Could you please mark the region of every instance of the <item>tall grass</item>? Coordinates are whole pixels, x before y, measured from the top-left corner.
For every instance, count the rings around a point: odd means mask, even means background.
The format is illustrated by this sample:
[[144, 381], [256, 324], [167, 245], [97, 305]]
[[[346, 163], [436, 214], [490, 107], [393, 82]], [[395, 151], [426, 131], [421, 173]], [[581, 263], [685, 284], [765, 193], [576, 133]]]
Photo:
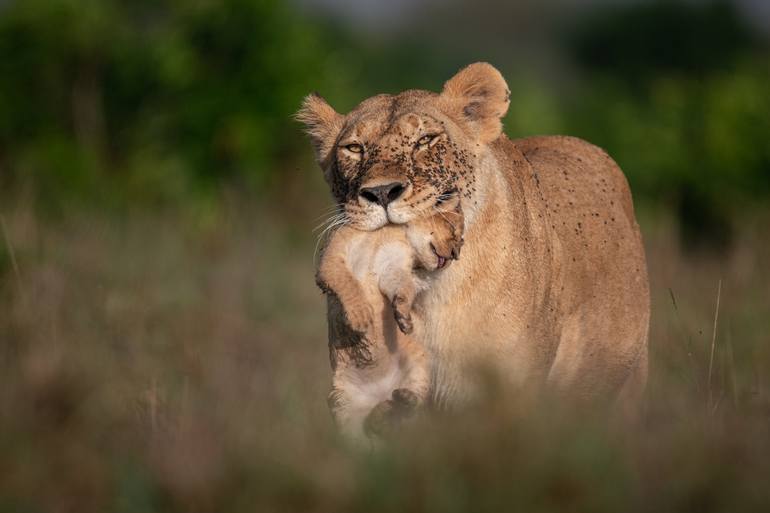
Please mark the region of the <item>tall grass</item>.
[[630, 425], [609, 421], [601, 411], [511, 395], [490, 381], [484, 400], [460, 411], [436, 413], [407, 428], [387, 449], [369, 454], [349, 448], [335, 433], [324, 402], [329, 382], [323, 298], [314, 286], [312, 220], [318, 203], [253, 207], [235, 199], [211, 210], [139, 213], [113, 218], [78, 212], [53, 220], [22, 204], [3, 204], [3, 238], [0, 263], [0, 511], [146, 512], [159, 511], [544, 511], [769, 511], [770, 397], [769, 390], [770, 246], [760, 217], [744, 221], [732, 252], [724, 256], [684, 255], [678, 246], [675, 227], [664, 214], [643, 219], [653, 294], [650, 380], [643, 421]]

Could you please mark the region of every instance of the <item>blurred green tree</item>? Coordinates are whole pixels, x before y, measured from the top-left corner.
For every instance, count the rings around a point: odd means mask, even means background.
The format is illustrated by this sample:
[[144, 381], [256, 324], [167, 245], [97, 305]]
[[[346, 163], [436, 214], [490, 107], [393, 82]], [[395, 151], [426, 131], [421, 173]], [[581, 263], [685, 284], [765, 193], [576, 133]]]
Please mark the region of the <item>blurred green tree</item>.
[[691, 247], [725, 248], [731, 240], [730, 220], [747, 205], [745, 199], [766, 197], [770, 190], [770, 147], [765, 143], [770, 132], [770, 101], [765, 91], [770, 75], [766, 51], [728, 2], [720, 1], [697, 4], [675, 1], [657, 1], [652, 3], [632, 4], [600, 11], [584, 20], [569, 45], [577, 62], [586, 72], [584, 86], [567, 108], [568, 130], [606, 148], [622, 165], [638, 195], [660, 198], [678, 213], [684, 242]]
[[289, 150], [296, 130], [289, 117], [308, 90], [335, 82], [343, 72], [327, 62], [322, 35], [278, 0], [203, 0], [195, 2], [176, 0], [23, 0], [0, 7], [0, 157], [0, 168], [9, 182], [32, 181], [48, 198], [70, 193], [93, 195], [97, 190], [109, 197], [129, 191], [148, 196], [175, 197], [193, 186], [203, 186], [227, 177], [259, 185]]
[[[110, 204], [127, 199], [154, 202], [183, 201], [215, 190], [225, 181], [258, 190], [293, 166], [295, 158], [309, 159], [309, 147], [291, 118], [304, 94], [319, 89], [343, 113], [365, 96], [413, 87], [436, 89], [458, 68], [474, 60], [491, 59], [507, 76], [513, 99], [506, 125], [512, 137], [551, 132], [577, 135], [607, 149], [626, 171], [638, 201], [650, 200], [678, 210], [685, 238], [698, 245], [701, 239], [722, 247], [729, 241], [730, 219], [752, 199], [763, 201], [770, 193], [770, 101], [765, 91], [770, 75], [767, 45], [750, 31], [729, 2], [655, 1], [573, 10], [556, 20], [561, 10], [534, 2], [511, 5], [485, 0], [486, 10], [469, 1], [425, 5], [419, 19], [430, 16], [431, 24], [409, 23], [388, 35], [342, 26], [334, 18], [309, 17], [280, 0], [10, 0], [0, 8], [0, 191], [29, 183], [45, 203], [66, 203], [74, 197]], [[477, 23], [463, 23], [470, 11], [478, 15]]]

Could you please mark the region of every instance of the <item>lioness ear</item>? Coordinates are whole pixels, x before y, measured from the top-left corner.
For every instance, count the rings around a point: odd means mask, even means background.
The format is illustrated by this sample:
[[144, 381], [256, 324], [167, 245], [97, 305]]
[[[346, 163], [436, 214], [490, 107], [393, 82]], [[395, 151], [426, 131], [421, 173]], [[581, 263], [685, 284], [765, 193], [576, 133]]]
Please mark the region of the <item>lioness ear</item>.
[[498, 70], [488, 63], [479, 62], [467, 66], [446, 82], [440, 97], [449, 113], [458, 119], [467, 122], [476, 133], [479, 140], [485, 143], [490, 142], [498, 137], [502, 131], [501, 119], [507, 112], [510, 102], [510, 92], [504, 78]]
[[334, 145], [336, 139], [343, 126], [344, 116], [338, 113], [317, 93], [312, 93], [303, 99], [302, 108], [296, 113], [295, 119], [304, 125], [315, 151], [316, 159], [321, 165], [326, 161]]

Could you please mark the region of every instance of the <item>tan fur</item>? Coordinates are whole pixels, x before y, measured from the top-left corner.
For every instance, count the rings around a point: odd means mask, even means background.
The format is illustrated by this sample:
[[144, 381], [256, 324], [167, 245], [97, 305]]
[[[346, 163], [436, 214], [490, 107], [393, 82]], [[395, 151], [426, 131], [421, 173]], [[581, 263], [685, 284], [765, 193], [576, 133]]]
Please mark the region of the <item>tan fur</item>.
[[[465, 219], [464, 257], [438, 275], [414, 307], [422, 312], [423, 326], [416, 338], [428, 350], [432, 371], [431, 396], [437, 405], [457, 404], [477, 391], [472, 370], [481, 364], [494, 366], [512, 385], [520, 388], [546, 384], [580, 397], [637, 399], [646, 383], [649, 294], [644, 251], [627, 182], [615, 162], [603, 150], [576, 138], [555, 136], [510, 140], [501, 132], [500, 121], [507, 107], [507, 86], [497, 70], [486, 64], [473, 64], [446, 83], [442, 94], [410, 90], [397, 95], [379, 95], [364, 101], [318, 142], [318, 130], [310, 129], [316, 147], [330, 148], [328, 154], [317, 154], [336, 200], [342, 204], [350, 226], [362, 230], [376, 230], [386, 226], [412, 223], [429, 215], [434, 198], [446, 190], [459, 190]], [[405, 184], [405, 192], [385, 209], [358, 196], [362, 187], [394, 180]], [[303, 119], [331, 107], [324, 103], [305, 106]], [[432, 147], [419, 147], [416, 143], [425, 133], [439, 134]], [[363, 152], [354, 156], [344, 147], [352, 141], [363, 146]], [[334, 325], [338, 313], [331, 309], [329, 322]]]
[[343, 431], [354, 439], [363, 440], [365, 435], [383, 435], [389, 426], [408, 416], [428, 398], [430, 379], [429, 363], [424, 348], [413, 336], [415, 325], [412, 315], [412, 307], [417, 296], [427, 285], [433, 271], [458, 257], [462, 241], [463, 220], [458, 196], [447, 200], [431, 217], [420, 219], [407, 227], [391, 225], [374, 232], [365, 232], [346, 227], [337, 230], [327, 244], [320, 262], [317, 278], [318, 284], [328, 295], [333, 320], [330, 324], [330, 352], [333, 371], [332, 389], [329, 395], [329, 406], [336, 421]]

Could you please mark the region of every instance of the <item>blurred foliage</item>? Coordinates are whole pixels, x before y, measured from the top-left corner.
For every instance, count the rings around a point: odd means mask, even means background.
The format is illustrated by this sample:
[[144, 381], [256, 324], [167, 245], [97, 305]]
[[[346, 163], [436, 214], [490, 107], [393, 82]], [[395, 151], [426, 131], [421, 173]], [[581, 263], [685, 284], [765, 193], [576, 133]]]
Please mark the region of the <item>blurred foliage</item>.
[[[484, 10], [464, 1], [429, 3], [389, 35], [343, 24], [333, 17], [277, 0], [159, 0], [14, 0], [0, 9], [0, 188], [31, 187], [45, 205], [66, 204], [76, 198], [91, 204], [195, 202], [229, 184], [252, 192], [271, 191], [268, 184], [292, 179], [306, 189], [319, 188], [311, 178], [309, 147], [291, 118], [303, 95], [317, 89], [343, 113], [367, 95], [416, 87], [437, 90], [455, 70], [473, 60], [489, 59], [505, 73], [514, 95], [506, 126], [510, 136], [563, 132], [579, 136], [607, 149], [627, 173], [637, 199], [676, 208], [687, 240], [725, 246], [731, 239], [730, 219], [750, 202], [764, 200], [770, 192], [770, 100], [765, 91], [770, 75], [767, 45], [746, 26], [730, 2], [652, 1], [597, 6], [573, 11], [526, 2], [516, 5], [484, 0]], [[429, 14], [432, 23], [420, 23]]]
[[657, 1], [597, 13], [576, 32], [571, 45], [577, 60], [589, 73], [590, 79], [568, 109], [567, 131], [602, 145], [618, 160], [631, 181], [636, 196], [662, 199], [677, 209], [685, 242], [690, 246], [707, 244], [724, 248], [732, 238], [729, 219], [746, 204], [743, 200], [765, 198], [770, 191], [770, 146], [765, 143], [770, 132], [770, 99], [766, 92], [770, 74], [770, 63], [767, 52], [748, 30], [729, 3], [715, 2], [697, 4]]
[[324, 55], [319, 32], [295, 16], [281, 0], [142, 1], [130, 0], [23, 0], [0, 8], [0, 166], [12, 181], [32, 180], [48, 200], [63, 196], [105, 194], [111, 199], [128, 191], [149, 199], [177, 199], [197, 188], [232, 177], [252, 185], [262, 184], [275, 169], [275, 163], [292, 151], [296, 145], [288, 116], [311, 87], [331, 86], [337, 71]]
[[604, 7], [593, 14], [588, 21], [580, 25], [570, 46], [578, 61], [589, 69], [599, 70], [623, 78], [632, 86], [640, 80], [666, 73], [706, 74], [715, 70], [729, 70], [735, 59], [752, 48], [753, 38], [730, 3], [722, 1], [691, 3], [656, 0], [652, 2], [637, 2], [622, 6]]
[[[651, 78], [642, 96], [630, 96], [620, 83], [608, 80], [596, 89], [596, 82], [585, 86], [589, 90], [570, 106], [572, 115], [566, 121], [567, 131], [603, 146], [624, 168], [637, 198], [652, 198], [675, 207], [680, 214], [685, 237], [694, 244], [704, 237], [718, 245], [729, 243], [730, 231], [726, 223], [738, 210], [748, 207], [746, 201], [766, 198], [770, 188], [770, 147], [765, 142], [770, 131], [770, 98], [766, 93], [766, 85], [770, 79], [770, 67], [766, 61], [749, 61], [735, 65], [731, 71], [701, 79], [685, 76], [660, 76]], [[711, 231], [700, 236], [695, 231], [708, 226]]]

